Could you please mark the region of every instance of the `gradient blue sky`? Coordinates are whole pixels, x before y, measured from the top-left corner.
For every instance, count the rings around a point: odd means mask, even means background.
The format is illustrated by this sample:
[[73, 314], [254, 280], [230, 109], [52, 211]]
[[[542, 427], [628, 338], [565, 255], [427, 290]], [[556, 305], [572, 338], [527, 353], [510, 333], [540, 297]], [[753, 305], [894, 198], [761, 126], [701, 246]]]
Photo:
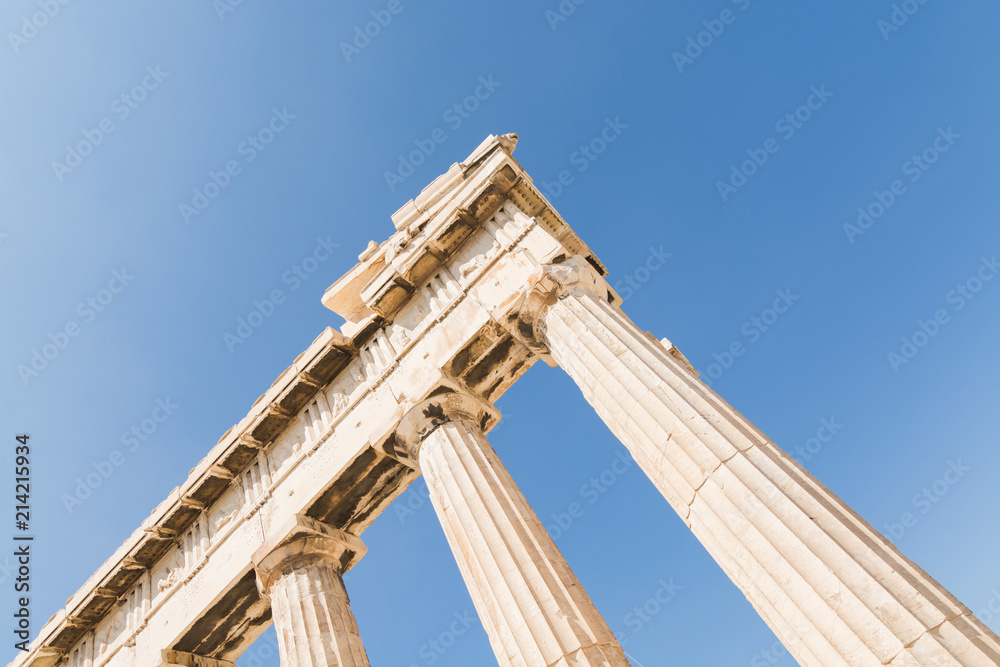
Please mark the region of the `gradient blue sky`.
[[[540, 184], [569, 169], [575, 179], [553, 203], [620, 281], [645, 279], [623, 307], [640, 326], [675, 342], [702, 373], [736, 341], [746, 349], [712, 386], [788, 451], [804, 445], [830, 419], [843, 426], [805, 465], [879, 530], [911, 511], [918, 521], [895, 542], [975, 611], [1000, 607], [1000, 513], [996, 493], [1000, 467], [1000, 279], [985, 283], [971, 301], [948, 295], [999, 252], [1000, 6], [987, 0], [929, 1], [887, 38], [878, 26], [893, 14], [892, 2], [617, 2], [590, 0], [553, 28], [547, 15], [559, 2], [402, 2], [402, 11], [349, 63], [339, 46], [387, 2], [279, 3], [245, 0], [221, 18], [209, 0], [162, 3], [70, 2], [24, 43], [0, 45], [0, 259], [3, 323], [0, 437], [28, 431], [34, 444], [35, 629], [45, 622], [189, 471], [322, 328], [342, 322], [319, 304], [324, 289], [353, 265], [367, 242], [391, 234], [390, 214], [492, 133], [518, 132], [520, 161]], [[793, 664], [789, 657], [763, 658], [775, 637], [635, 466], [617, 478], [556, 541], [631, 656], [644, 666]], [[394, 505], [362, 536], [370, 550], [346, 582], [373, 665], [495, 665], [485, 634], [475, 622], [442, 654], [429, 647], [461, 615], [475, 612], [429, 504], [404, 517]], [[563, 372], [539, 365], [499, 402], [506, 419], [490, 439], [540, 516], [549, 526], [623, 450]], [[85, 502], [68, 513], [61, 499], [164, 399], [180, 406]], [[253, 336], [230, 352], [222, 336], [275, 288], [288, 298]], [[231, 159], [242, 169], [201, 214], [185, 223], [178, 208]], [[438, 127], [448, 138], [393, 192], [383, 174]], [[725, 202], [716, 184], [771, 138], [779, 149]], [[73, 171], [58, 177], [51, 164], [106, 118], [115, 127]], [[894, 369], [886, 358], [941, 308], [948, 319], [909, 362]], [[42, 372], [23, 381], [18, 369], [71, 321], [81, 328]], [[270, 120], [276, 107], [296, 116], [251, 163], [238, 147]], [[869, 230], [849, 241], [844, 228], [898, 179], [901, 193]], [[673, 55], [725, 10], [731, 23], [680, 72]], [[573, 153], [599, 135], [608, 117], [628, 126], [584, 172]], [[500, 85], [457, 127], [443, 115], [490, 76]], [[285, 274], [312, 253], [320, 236], [340, 247], [297, 287]], [[832, 94], [792, 136], [776, 123], [824, 86]], [[934, 504], [915, 504], [913, 498], [959, 461], [970, 469]], [[134, 278], [99, 314], [77, 309], [123, 270]], [[142, 81], [148, 66], [167, 75], [124, 119], [120, 97]], [[20, 32], [37, 1], [5, 0], [0, 15], [4, 33]], [[774, 301], [780, 289], [799, 298], [759, 337], [753, 323]], [[906, 165], [949, 129], [958, 136], [925, 172]], [[276, 666], [270, 630], [240, 662], [243, 667]], [[639, 621], [632, 610], [655, 597], [662, 582], [682, 586], [656, 614]], [[2, 471], [3, 517], [12, 512], [12, 461]], [[672, 257], [650, 277], [638, 269], [660, 247]], [[2, 619], [12, 612], [11, 582], [2, 572]], [[3, 641], [0, 661], [13, 658], [11, 642]], [[1000, 612], [982, 618], [1000, 630]]]

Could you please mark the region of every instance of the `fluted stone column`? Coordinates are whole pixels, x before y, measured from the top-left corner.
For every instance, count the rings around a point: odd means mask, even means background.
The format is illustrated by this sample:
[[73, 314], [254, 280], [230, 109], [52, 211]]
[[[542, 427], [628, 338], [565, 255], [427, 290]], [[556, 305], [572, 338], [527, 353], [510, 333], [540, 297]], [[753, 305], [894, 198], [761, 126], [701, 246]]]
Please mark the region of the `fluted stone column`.
[[513, 313], [500, 314], [511, 329], [540, 354], [547, 354], [573, 378], [589, 402], [719, 564], [741, 590], [800, 664], [824, 667], [839, 665], [1000, 665], [1000, 639], [927, 573], [906, 558], [884, 537], [696, 377], [682, 363], [608, 302], [606, 283], [580, 256], [563, 263], [544, 267]]
[[483, 428], [497, 417], [494, 410], [465, 393], [447, 393], [421, 402], [404, 417], [396, 436], [404, 458], [425, 476], [429, 495], [500, 665], [506, 667], [629, 667], [623, 651], [542, 524], [484, 436]]
[[254, 557], [259, 589], [271, 602], [282, 667], [369, 667], [369, 662], [362, 644], [341, 575], [365, 553], [365, 547], [358, 538], [300, 515], [288, 531], [278, 531], [280, 538], [260, 549]]

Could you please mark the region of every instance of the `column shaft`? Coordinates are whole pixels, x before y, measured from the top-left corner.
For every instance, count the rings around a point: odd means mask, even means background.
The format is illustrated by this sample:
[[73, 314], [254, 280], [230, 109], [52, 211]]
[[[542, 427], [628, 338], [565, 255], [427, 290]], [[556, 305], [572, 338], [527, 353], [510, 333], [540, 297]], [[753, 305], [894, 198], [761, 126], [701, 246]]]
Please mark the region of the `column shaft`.
[[284, 576], [272, 587], [271, 594], [274, 621], [278, 630], [279, 653], [282, 657], [282, 665], [292, 667], [368, 667], [368, 661], [341, 577], [327, 563], [313, 562], [302, 566]]
[[357, 538], [318, 524], [300, 516], [292, 534], [279, 542], [277, 547], [264, 546], [255, 558], [260, 591], [270, 598], [282, 667], [369, 667], [369, 662], [363, 646], [342, 577], [346, 562], [359, 559], [364, 547]]
[[590, 291], [570, 289], [544, 306], [534, 325], [536, 339], [577, 383], [587, 400], [630, 452], [658, 489], [802, 665], [1000, 665], [1000, 640], [973, 614], [736, 411], [601, 296]]
[[478, 424], [463, 420], [445, 422], [429, 433], [419, 449], [418, 466], [426, 479], [431, 500], [500, 664], [505, 667], [579, 667], [590, 666], [629, 667], [623, 651], [540, 521], [482, 433]]

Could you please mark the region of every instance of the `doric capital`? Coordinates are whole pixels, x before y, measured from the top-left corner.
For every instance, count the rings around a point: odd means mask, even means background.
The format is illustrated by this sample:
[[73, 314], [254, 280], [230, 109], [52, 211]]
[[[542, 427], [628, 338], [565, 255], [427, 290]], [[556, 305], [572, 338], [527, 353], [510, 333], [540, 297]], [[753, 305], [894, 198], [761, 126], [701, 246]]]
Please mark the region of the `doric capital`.
[[282, 575], [311, 562], [320, 561], [328, 562], [341, 575], [356, 564], [366, 552], [366, 547], [358, 537], [337, 529], [305, 516], [297, 515], [293, 520], [275, 533], [275, 537], [269, 540], [254, 553], [253, 561], [257, 574], [258, 587], [261, 593], [266, 596], [277, 579]]
[[485, 433], [500, 420], [500, 414], [493, 406], [466, 390], [458, 390], [444, 385], [439, 392], [414, 405], [403, 417], [395, 434], [395, 455], [400, 461], [417, 469], [417, 455], [422, 442], [439, 426], [447, 422], [467, 421]]
[[528, 282], [520, 294], [494, 312], [494, 316], [514, 336], [551, 365], [541, 323], [544, 312], [553, 303], [570, 295], [590, 295], [602, 300], [608, 300], [610, 292], [607, 283], [595, 268], [583, 256], [577, 255], [559, 263], [543, 265]]

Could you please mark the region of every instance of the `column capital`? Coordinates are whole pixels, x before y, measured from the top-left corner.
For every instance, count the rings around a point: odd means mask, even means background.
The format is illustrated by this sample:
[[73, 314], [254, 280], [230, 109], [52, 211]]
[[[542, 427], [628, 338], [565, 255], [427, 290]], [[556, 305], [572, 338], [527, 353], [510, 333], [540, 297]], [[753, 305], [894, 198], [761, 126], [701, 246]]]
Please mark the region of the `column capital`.
[[171, 650], [163, 650], [161, 667], [238, 667], [233, 662], [205, 657], [189, 653]]
[[557, 301], [571, 295], [589, 295], [604, 301], [610, 300], [613, 294], [607, 283], [597, 270], [580, 254], [558, 263], [542, 265], [530, 279], [522, 291], [504, 305], [494, 311], [494, 316], [512, 335], [545, 360], [550, 366], [554, 365], [549, 356], [541, 325], [542, 316], [547, 308]]
[[417, 469], [417, 455], [424, 440], [440, 425], [455, 421], [469, 421], [485, 434], [494, 425], [500, 421], [500, 414], [494, 407], [468, 390], [442, 385], [429, 396], [412, 407], [403, 417], [397, 429], [395, 437], [395, 457], [402, 462]]
[[309, 561], [324, 561], [332, 563], [335, 570], [341, 575], [355, 565], [368, 550], [358, 537], [332, 527], [304, 515], [296, 515], [292, 520], [274, 532], [274, 537], [269, 539], [252, 556], [257, 575], [258, 588], [263, 596], [267, 596], [273, 584], [284, 573]]

